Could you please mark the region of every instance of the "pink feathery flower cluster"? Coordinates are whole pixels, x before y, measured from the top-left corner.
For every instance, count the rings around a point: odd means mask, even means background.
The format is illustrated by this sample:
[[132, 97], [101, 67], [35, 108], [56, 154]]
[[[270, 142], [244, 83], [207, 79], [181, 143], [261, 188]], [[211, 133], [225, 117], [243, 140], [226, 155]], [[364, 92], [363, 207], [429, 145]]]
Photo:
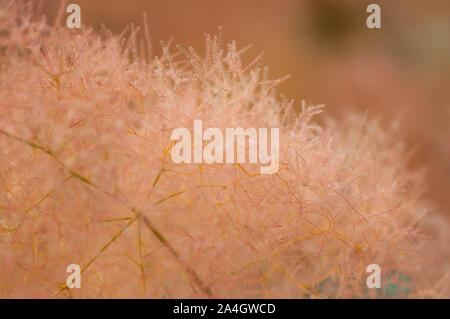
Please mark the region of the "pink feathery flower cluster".
[[[164, 44], [162, 57], [150, 57], [150, 48], [136, 45], [136, 30], [116, 36], [105, 30], [99, 34], [90, 29], [78, 31], [46, 24], [44, 19], [34, 17], [29, 5], [5, 3], [0, 8], [0, 251], [0, 298], [43, 298], [51, 297], [112, 298], [238, 297], [243, 298], [343, 298], [420, 297], [426, 287], [423, 280], [426, 257], [421, 250], [423, 243], [418, 222], [428, 209], [422, 198], [423, 174], [406, 168], [407, 154], [401, 144], [377, 122], [350, 114], [347, 120], [336, 123], [322, 115], [323, 125], [314, 124], [314, 116], [322, 111], [321, 107], [304, 107], [298, 112], [291, 101], [278, 97], [274, 88], [282, 80], [269, 80], [264, 69], [242, 65], [241, 54], [234, 42], [224, 47], [219, 36], [207, 38], [206, 54], [200, 55], [193, 48], [172, 50]], [[279, 128], [279, 170], [274, 174], [260, 174], [260, 165], [249, 163], [173, 163], [171, 154], [174, 143], [170, 137], [175, 128], [192, 128], [196, 119], [202, 119], [204, 127], [227, 128]], [[382, 271], [382, 289], [369, 289], [366, 284], [367, 266], [378, 264]], [[68, 289], [66, 268], [73, 263], [81, 267], [81, 289]]]

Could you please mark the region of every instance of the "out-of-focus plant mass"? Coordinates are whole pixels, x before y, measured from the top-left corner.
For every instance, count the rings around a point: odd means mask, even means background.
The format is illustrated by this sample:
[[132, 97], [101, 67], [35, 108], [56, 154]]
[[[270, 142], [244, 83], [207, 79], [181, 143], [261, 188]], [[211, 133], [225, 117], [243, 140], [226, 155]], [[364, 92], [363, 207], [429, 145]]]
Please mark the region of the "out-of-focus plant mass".
[[[140, 31], [147, 43], [138, 45], [138, 28], [132, 27], [117, 36], [103, 28], [99, 33], [91, 29], [71, 30], [57, 24], [48, 25], [29, 2], [5, 1], [0, 4], [0, 251], [0, 298], [174, 298], [178, 297], [223, 298], [384, 298], [441, 297], [446, 290], [447, 277], [443, 274], [440, 281], [429, 281], [428, 270], [436, 261], [427, 237], [422, 235], [420, 226], [431, 206], [421, 198], [426, 185], [422, 171], [408, 168], [409, 150], [380, 120], [351, 113], [338, 122], [328, 117], [321, 106], [297, 106], [277, 93], [276, 88], [282, 79], [268, 79], [267, 70], [256, 67], [258, 60], [245, 64], [241, 60], [242, 51], [235, 43], [225, 44], [220, 34], [206, 37], [206, 50], [177, 47], [162, 43], [162, 56], [153, 57], [147, 29]], [[191, 128], [194, 119], [202, 119], [205, 127], [280, 127], [280, 170], [274, 175], [261, 175], [257, 164], [176, 164], [172, 162], [170, 133], [177, 127]], [[66, 267], [70, 264], [80, 264], [82, 272], [82, 289], [68, 289]], [[381, 289], [368, 289], [366, 266], [377, 263], [383, 271]]]

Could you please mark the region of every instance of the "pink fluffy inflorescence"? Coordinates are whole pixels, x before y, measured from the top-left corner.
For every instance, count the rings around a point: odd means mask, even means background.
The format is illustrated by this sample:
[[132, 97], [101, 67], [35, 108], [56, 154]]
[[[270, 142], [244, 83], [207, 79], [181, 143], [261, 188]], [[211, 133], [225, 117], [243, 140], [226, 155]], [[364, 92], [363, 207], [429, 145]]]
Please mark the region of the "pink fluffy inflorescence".
[[[419, 249], [423, 242], [417, 226], [428, 206], [421, 200], [422, 176], [405, 168], [406, 155], [401, 144], [377, 123], [352, 116], [344, 122], [313, 125], [313, 116], [321, 111], [321, 107], [305, 107], [299, 113], [288, 100], [278, 98], [274, 90], [280, 80], [268, 80], [263, 69], [243, 67], [234, 42], [223, 49], [220, 37], [208, 37], [205, 57], [180, 47], [175, 54], [164, 44], [162, 57], [149, 58], [149, 49], [136, 45], [136, 29], [129, 35], [115, 36], [104, 30], [100, 35], [91, 30], [75, 31], [56, 26], [48, 26], [43, 19], [34, 19], [29, 5], [4, 4], [0, 9], [0, 251], [0, 297], [139, 297], [240, 297], [315, 298], [418, 297], [425, 288], [422, 273], [426, 257]], [[280, 170], [274, 175], [261, 175], [257, 164], [174, 164], [171, 159], [171, 132], [178, 127], [191, 128], [195, 119], [201, 119], [205, 127], [229, 128], [234, 127], [280, 127]], [[368, 289], [366, 266], [377, 263], [382, 269], [382, 289]], [[66, 267], [71, 264], [81, 265], [81, 289], [68, 289]]]

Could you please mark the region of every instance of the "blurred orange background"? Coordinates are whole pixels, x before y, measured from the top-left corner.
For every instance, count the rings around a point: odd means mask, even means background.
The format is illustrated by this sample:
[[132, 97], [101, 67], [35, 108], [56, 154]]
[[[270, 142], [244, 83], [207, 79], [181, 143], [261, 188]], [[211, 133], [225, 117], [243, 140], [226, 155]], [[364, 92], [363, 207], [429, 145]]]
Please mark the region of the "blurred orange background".
[[[298, 107], [302, 99], [311, 104], [325, 104], [327, 112], [337, 118], [345, 116], [348, 110], [367, 112], [370, 117], [381, 116], [387, 124], [397, 127], [399, 136], [407, 141], [409, 147], [420, 147], [409, 165], [427, 168], [429, 177], [428, 194], [435, 202], [435, 213], [450, 219], [450, 142], [450, 71], [450, 2], [445, 0], [421, 1], [390, 1], [386, 0], [366, 1], [305, 0], [301, 1], [285, 0], [213, 0], [127, 0], [79, 0], [74, 3], [80, 4], [83, 25], [98, 29], [102, 23], [114, 32], [119, 34], [130, 23], [142, 25], [142, 14], [147, 12], [155, 55], [161, 55], [160, 40], [167, 42], [173, 36], [173, 43], [186, 47], [193, 45], [200, 53], [205, 41], [204, 33], [216, 34], [221, 25], [225, 42], [235, 40], [241, 49], [251, 43], [252, 47], [245, 55], [243, 60], [248, 64], [263, 51], [263, 59], [257, 63], [261, 66], [269, 66], [271, 78], [279, 78], [289, 74], [293, 75], [279, 86], [279, 92], [295, 100]], [[382, 29], [368, 29], [366, 24], [368, 4], [375, 2], [381, 6]], [[43, 13], [47, 15], [50, 21], [54, 20], [62, 0], [43, 0]]]

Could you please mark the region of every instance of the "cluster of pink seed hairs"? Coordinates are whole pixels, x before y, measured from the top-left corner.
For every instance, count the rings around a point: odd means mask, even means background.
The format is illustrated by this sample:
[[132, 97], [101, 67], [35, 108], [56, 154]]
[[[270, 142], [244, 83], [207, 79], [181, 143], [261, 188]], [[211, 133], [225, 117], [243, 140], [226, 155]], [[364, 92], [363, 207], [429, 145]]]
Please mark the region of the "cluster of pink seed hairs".
[[[207, 37], [206, 55], [199, 55], [193, 48], [172, 50], [163, 44], [163, 56], [151, 58], [151, 45], [137, 45], [137, 29], [132, 28], [118, 37], [103, 29], [99, 34], [87, 28], [77, 31], [47, 24], [44, 18], [37, 17], [29, 2], [7, 1], [0, 6], [0, 298], [43, 298], [194, 298], [345, 298], [420, 297], [431, 289], [423, 280], [428, 258], [423, 249], [426, 242], [419, 230], [419, 220], [427, 211], [427, 204], [421, 200], [423, 177], [421, 173], [408, 170], [405, 165], [407, 157], [402, 145], [376, 121], [349, 115], [347, 120], [337, 123], [321, 115], [324, 124], [320, 126], [311, 122], [321, 107], [304, 107], [299, 112], [290, 101], [278, 97], [274, 89], [280, 80], [267, 80], [266, 70], [242, 65], [236, 44], [222, 45], [220, 36]], [[280, 170], [274, 175], [261, 175], [256, 164], [174, 164], [171, 159], [171, 131], [179, 127], [192, 128], [194, 119], [202, 119], [204, 127], [280, 127]], [[368, 289], [366, 267], [375, 263], [382, 268], [382, 289]], [[81, 289], [68, 289], [66, 267], [77, 263], [81, 268]]]

